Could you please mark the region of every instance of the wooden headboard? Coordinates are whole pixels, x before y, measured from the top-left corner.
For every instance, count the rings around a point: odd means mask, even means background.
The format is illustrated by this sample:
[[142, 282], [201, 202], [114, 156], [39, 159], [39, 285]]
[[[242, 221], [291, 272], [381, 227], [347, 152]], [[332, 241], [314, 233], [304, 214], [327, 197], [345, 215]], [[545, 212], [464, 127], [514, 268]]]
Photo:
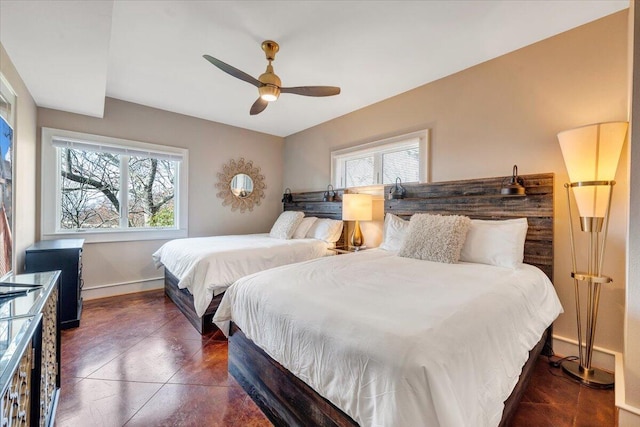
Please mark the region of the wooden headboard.
[[[406, 218], [416, 213], [451, 214], [464, 215], [474, 219], [506, 219], [526, 217], [529, 225], [525, 245], [524, 262], [539, 267], [553, 282], [553, 250], [554, 176], [552, 172], [543, 174], [523, 175], [526, 196], [504, 196], [499, 193], [506, 177], [487, 178], [422, 184], [403, 184], [406, 194], [404, 199], [385, 200], [385, 211]], [[385, 186], [385, 196], [392, 186]]]
[[314, 216], [322, 218], [328, 218], [342, 220], [342, 198], [344, 191], [343, 189], [335, 190], [335, 199], [332, 203], [323, 201], [325, 191], [316, 191], [292, 193], [293, 203], [284, 203], [284, 211], [300, 211], [304, 212], [306, 216]]
[[[404, 199], [385, 200], [385, 211], [406, 218], [416, 213], [453, 214], [464, 215], [474, 219], [507, 219], [527, 217], [529, 226], [525, 244], [524, 262], [539, 267], [553, 281], [553, 253], [554, 173], [522, 175], [526, 192], [526, 196], [504, 196], [499, 193], [506, 177], [485, 178], [421, 184], [402, 184], [407, 192]], [[324, 218], [341, 219], [343, 189], [337, 189], [335, 202], [323, 202], [324, 191], [317, 191], [293, 193], [293, 202], [284, 204], [284, 211], [303, 211], [308, 216], [315, 216]], [[392, 184], [384, 187], [384, 196], [388, 194]], [[337, 245], [345, 244], [344, 230], [343, 235]]]
[[[313, 216], [321, 218], [326, 218], [342, 220], [342, 197], [344, 190], [340, 189], [335, 191], [335, 198], [333, 202], [323, 201], [325, 190], [321, 191], [301, 192], [292, 194], [293, 202], [289, 203], [283, 203], [284, 211], [301, 211], [305, 213], [305, 216]], [[336, 247], [346, 246], [346, 225], [338, 242], [336, 242]]]

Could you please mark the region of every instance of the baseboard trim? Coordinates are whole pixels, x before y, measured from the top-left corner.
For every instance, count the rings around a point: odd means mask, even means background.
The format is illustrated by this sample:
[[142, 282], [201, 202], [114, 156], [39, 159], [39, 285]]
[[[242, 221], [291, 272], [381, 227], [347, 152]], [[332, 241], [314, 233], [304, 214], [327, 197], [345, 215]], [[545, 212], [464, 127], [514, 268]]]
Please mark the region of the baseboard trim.
[[126, 282], [100, 285], [82, 289], [82, 296], [84, 300], [88, 300], [108, 297], [127, 294], [158, 289], [162, 289], [164, 286], [164, 278], [152, 278]]
[[[594, 346], [592, 358], [592, 366], [612, 372], [615, 372], [616, 368], [616, 352], [600, 347]], [[578, 343], [576, 340], [553, 334], [553, 347], [554, 353], [563, 357], [566, 356], [578, 355]]]
[[615, 380], [616, 384], [615, 389], [615, 404], [618, 411], [617, 416], [618, 421], [617, 425], [620, 427], [634, 427], [640, 425], [640, 408], [630, 405], [626, 403], [624, 370], [623, 359], [623, 354], [617, 352], [616, 357], [616, 363]]

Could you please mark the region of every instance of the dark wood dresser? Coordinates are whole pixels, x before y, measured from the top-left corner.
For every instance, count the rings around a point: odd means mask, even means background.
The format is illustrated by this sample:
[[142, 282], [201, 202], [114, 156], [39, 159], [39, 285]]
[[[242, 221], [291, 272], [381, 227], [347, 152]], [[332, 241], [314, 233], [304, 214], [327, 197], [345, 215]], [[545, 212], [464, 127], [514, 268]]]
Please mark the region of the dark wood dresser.
[[44, 240], [36, 243], [26, 249], [25, 260], [25, 272], [30, 273], [61, 270], [60, 285], [60, 307], [61, 329], [79, 327], [82, 309], [82, 297], [81, 292], [83, 283], [82, 278], [82, 256], [84, 239], [60, 239], [56, 240]]
[[[0, 422], [2, 426], [53, 426], [60, 387], [60, 352], [61, 348], [59, 322], [59, 288], [60, 270], [42, 273], [18, 275], [11, 277], [0, 283], [0, 399]], [[17, 296], [6, 296], [11, 292], [18, 292]]]

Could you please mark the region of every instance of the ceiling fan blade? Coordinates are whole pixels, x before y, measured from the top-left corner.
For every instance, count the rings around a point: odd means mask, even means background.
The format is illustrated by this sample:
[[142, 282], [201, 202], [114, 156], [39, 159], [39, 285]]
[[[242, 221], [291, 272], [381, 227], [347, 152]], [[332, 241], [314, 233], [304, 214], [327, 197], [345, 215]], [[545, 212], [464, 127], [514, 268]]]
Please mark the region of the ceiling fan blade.
[[250, 110], [250, 115], [256, 115], [262, 112], [267, 106], [269, 102], [264, 100], [260, 97], [254, 102]]
[[260, 81], [246, 73], [213, 57], [205, 54], [203, 57], [212, 64], [230, 75], [244, 81], [249, 83], [257, 87], [261, 87], [263, 85]]
[[320, 97], [337, 95], [340, 94], [340, 88], [331, 86], [304, 86], [302, 87], [281, 87], [280, 89], [281, 93], [289, 93], [307, 96]]

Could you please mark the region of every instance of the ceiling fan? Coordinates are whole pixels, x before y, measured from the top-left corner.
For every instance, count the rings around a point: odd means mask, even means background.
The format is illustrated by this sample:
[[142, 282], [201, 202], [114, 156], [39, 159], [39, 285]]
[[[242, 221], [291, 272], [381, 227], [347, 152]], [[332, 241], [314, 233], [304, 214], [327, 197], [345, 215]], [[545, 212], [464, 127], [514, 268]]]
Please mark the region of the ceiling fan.
[[250, 114], [255, 115], [261, 113], [267, 106], [269, 102], [276, 101], [281, 93], [288, 93], [307, 96], [320, 97], [338, 95], [341, 88], [332, 86], [312, 86], [290, 87], [282, 87], [280, 78], [274, 73], [272, 63], [275, 58], [275, 54], [279, 51], [279, 46], [275, 41], [267, 40], [261, 44], [262, 49], [265, 53], [268, 64], [265, 72], [256, 79], [248, 74], [209, 55], [202, 55], [205, 59], [223, 71], [239, 79], [249, 83], [257, 87], [260, 95], [250, 109]]

